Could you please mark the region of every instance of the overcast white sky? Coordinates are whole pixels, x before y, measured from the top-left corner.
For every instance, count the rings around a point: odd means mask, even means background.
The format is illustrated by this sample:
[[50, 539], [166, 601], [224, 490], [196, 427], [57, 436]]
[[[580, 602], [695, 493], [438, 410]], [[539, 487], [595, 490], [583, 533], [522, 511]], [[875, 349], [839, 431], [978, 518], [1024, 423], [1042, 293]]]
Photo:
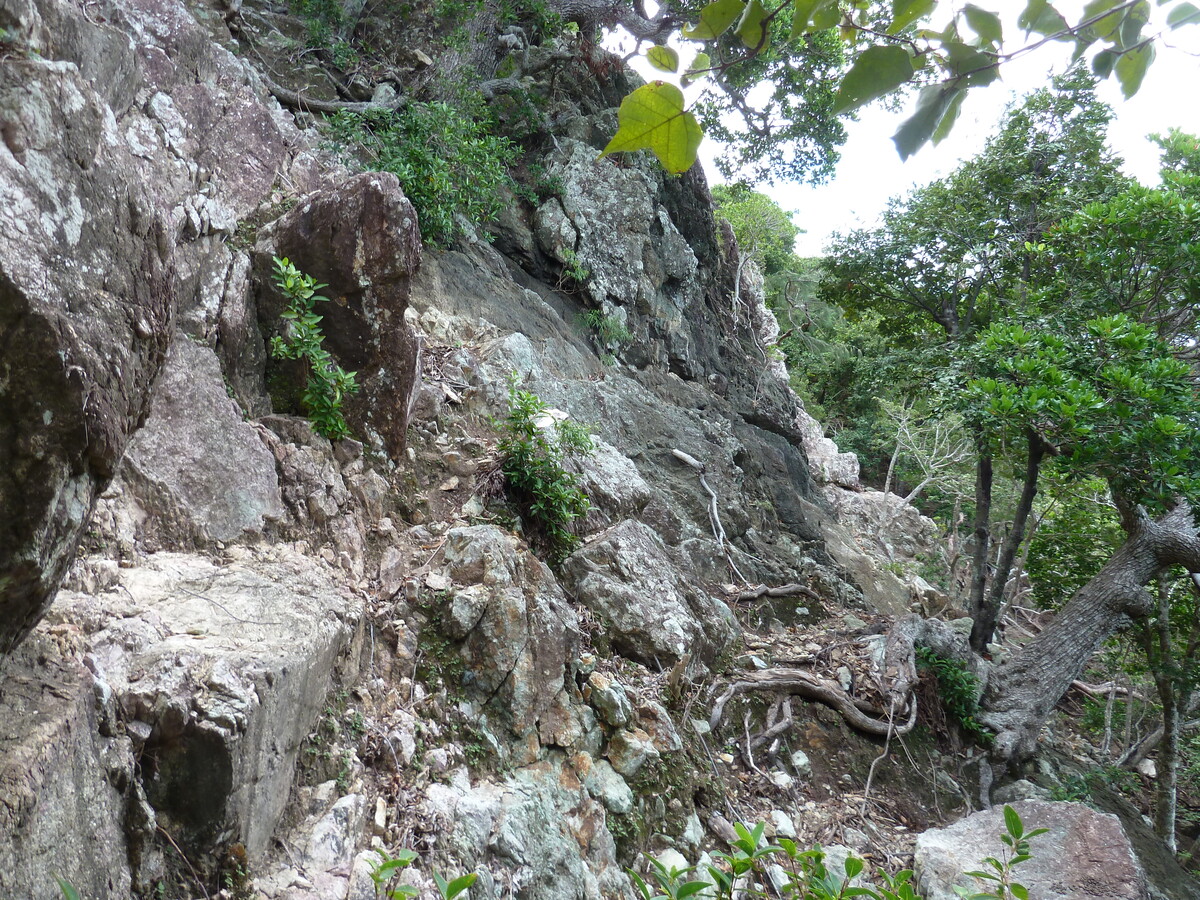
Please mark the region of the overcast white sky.
[[[873, 106], [860, 111], [859, 121], [847, 123], [848, 138], [834, 177], [826, 184], [816, 187], [782, 183], [762, 190], [794, 214], [794, 222], [806, 231], [797, 240], [797, 252], [804, 256], [820, 255], [831, 233], [874, 223], [890, 197], [907, 193], [911, 188], [950, 173], [959, 162], [977, 153], [997, 125], [1008, 102], [1046, 84], [1050, 72], [1065, 69], [1067, 50], [1061, 45], [1050, 45], [1004, 66], [1002, 79], [987, 88], [970, 91], [952, 134], [938, 146], [928, 146], [902, 163], [890, 139], [907, 112], [890, 113]], [[1110, 145], [1126, 160], [1125, 170], [1149, 185], [1157, 182], [1158, 149], [1146, 139], [1148, 134], [1176, 127], [1200, 135], [1200, 25], [1190, 25], [1168, 34], [1137, 96], [1124, 101], [1113, 78], [1101, 85], [1100, 94], [1116, 111], [1109, 135]], [[1010, 0], [979, 3], [1014, 19], [1026, 3]], [[707, 139], [700, 152], [711, 182], [721, 180], [711, 162], [715, 149]], [[1006, 44], [1019, 47], [1022, 35], [1012, 23], [1005, 22]], [[1078, 21], [1077, 4], [1069, 0], [1056, 4], [1071, 21]], [[680, 51], [685, 62], [695, 53], [695, 43]], [[646, 77], [662, 77], [650, 69]]]

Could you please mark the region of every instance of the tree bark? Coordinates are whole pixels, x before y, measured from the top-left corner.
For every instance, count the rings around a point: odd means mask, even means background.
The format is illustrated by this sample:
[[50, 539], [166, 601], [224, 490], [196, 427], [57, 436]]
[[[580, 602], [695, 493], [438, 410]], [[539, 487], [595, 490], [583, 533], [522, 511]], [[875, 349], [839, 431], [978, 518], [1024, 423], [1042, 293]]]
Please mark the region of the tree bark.
[[[973, 565], [969, 608], [972, 618], [978, 622], [983, 614], [987, 581], [987, 563], [990, 546], [990, 520], [993, 473], [991, 456], [985, 451], [981, 451], [977, 464], [975, 496]], [[983, 645], [976, 644], [976, 628], [972, 628], [971, 648], [981, 655], [986, 648], [986, 640]]]
[[1041, 728], [1050, 713], [1105, 639], [1133, 619], [1143, 617], [1154, 609], [1154, 597], [1144, 588], [1159, 572], [1175, 564], [1192, 571], [1200, 571], [1200, 540], [1189, 505], [1183, 503], [1157, 520], [1142, 516], [1130, 537], [1098, 573], [1063, 608], [1052, 622], [1016, 655], [993, 669], [983, 699], [981, 721], [996, 732], [993, 760], [1016, 765], [1028, 759], [1035, 750]]
[[1028, 448], [1027, 465], [1022, 492], [1018, 502], [1011, 528], [1002, 546], [987, 600], [981, 604], [978, 613], [975, 617], [970, 640], [972, 648], [982, 653], [994, 634], [1009, 576], [1012, 572], [1014, 560], [1024, 538], [1029, 514], [1036, 496], [1041, 461], [1045, 452], [1045, 445], [1033, 430], [1027, 432]]

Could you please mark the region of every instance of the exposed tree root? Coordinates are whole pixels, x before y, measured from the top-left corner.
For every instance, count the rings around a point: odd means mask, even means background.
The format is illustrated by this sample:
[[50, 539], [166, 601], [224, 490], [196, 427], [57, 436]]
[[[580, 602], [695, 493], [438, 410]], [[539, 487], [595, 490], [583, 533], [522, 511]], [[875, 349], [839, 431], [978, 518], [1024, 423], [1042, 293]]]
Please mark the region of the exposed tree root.
[[[791, 667], [777, 667], [743, 674], [731, 683], [715, 703], [709, 722], [711, 730], [718, 728], [727, 703], [738, 694], [754, 691], [782, 693], [822, 703], [836, 710], [850, 726], [867, 734], [888, 738], [907, 734], [917, 723], [917, 705], [914, 689], [918, 681], [915, 659], [915, 646], [927, 646], [940, 656], [961, 661], [982, 677], [982, 663], [970, 653], [964, 636], [953, 631], [947, 623], [912, 615], [896, 620], [887, 638], [882, 670], [876, 681], [888, 704], [886, 709], [852, 696], [837, 683], [806, 669]], [[789, 708], [783, 707], [786, 711], [780, 721], [769, 721], [766, 730], [749, 742], [751, 752], [781, 733], [793, 723]], [[755, 597], [770, 594], [772, 590], [789, 591], [799, 586], [790, 585], [777, 589], [758, 588], [744, 593]], [[897, 723], [894, 716], [907, 714], [906, 720]]]
[[[709, 721], [710, 729], [718, 728], [726, 703], [736, 695], [751, 691], [784, 692], [828, 705], [839, 713], [851, 727], [871, 735], [886, 736], [892, 727], [883, 710], [876, 710], [877, 715], [873, 716], [863, 712], [852, 698], [838, 685], [804, 670], [789, 668], [776, 668], [758, 672], [748, 673], [730, 685], [716, 703]], [[905, 702], [910, 711], [908, 721], [894, 727], [893, 734], [906, 734], [916, 725], [916, 702]]]

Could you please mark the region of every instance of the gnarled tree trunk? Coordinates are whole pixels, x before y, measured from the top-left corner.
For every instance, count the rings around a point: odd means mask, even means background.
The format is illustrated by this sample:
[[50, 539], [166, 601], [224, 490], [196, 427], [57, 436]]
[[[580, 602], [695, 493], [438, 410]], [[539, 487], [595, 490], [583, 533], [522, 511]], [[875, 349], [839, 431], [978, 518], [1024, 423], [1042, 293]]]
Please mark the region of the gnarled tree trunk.
[[993, 755], [997, 762], [1020, 763], [1033, 754], [1043, 722], [1106, 638], [1133, 619], [1147, 615], [1154, 607], [1154, 597], [1144, 588], [1159, 572], [1172, 565], [1182, 565], [1191, 572], [1200, 571], [1200, 540], [1190, 506], [1182, 504], [1157, 520], [1142, 517], [1127, 540], [1098, 574], [1074, 595], [1047, 627], [1015, 656], [993, 669], [983, 699], [981, 721], [998, 733]]

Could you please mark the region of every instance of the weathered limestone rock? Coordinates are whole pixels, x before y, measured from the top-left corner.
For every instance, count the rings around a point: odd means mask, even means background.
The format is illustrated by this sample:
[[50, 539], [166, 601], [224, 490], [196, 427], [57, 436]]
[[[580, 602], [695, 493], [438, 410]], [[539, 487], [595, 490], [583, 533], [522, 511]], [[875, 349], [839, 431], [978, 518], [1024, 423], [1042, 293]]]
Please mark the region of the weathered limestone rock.
[[181, 336], [174, 344], [154, 394], [149, 418], [129, 445], [122, 475], [148, 516], [144, 528], [169, 545], [189, 542], [234, 541], [247, 532], [260, 534], [266, 521], [284, 517], [274, 457], [225, 392], [219, 365], [214, 352]]
[[33, 900], [62, 900], [51, 873], [68, 878], [84, 896], [96, 900], [126, 900], [130, 895], [130, 877], [124, 833], [125, 793], [133, 773], [133, 755], [120, 747], [120, 739], [101, 739], [92, 675], [58, 645], [55, 634], [44, 625], [14, 654], [0, 688], [3, 714], [0, 718], [0, 896]]
[[491, 701], [484, 711], [491, 716], [499, 709], [507, 727], [519, 738], [540, 732], [543, 743], [556, 743], [555, 735], [574, 727], [564, 717], [559, 698], [566, 688], [566, 662], [575, 656], [577, 625], [575, 616], [549, 569], [526, 549], [522, 549], [514, 537], [493, 526], [473, 526], [453, 529], [448, 533], [444, 553], [450, 578], [467, 590], [453, 589], [453, 595], [442, 599], [450, 605], [449, 618], [457, 622], [455, 636], [464, 640], [463, 652], [468, 660], [469, 690], [480, 699]]
[[518, 769], [505, 782], [465, 785], [453, 777], [449, 785], [434, 784], [428, 789], [426, 803], [447, 843], [459, 859], [474, 861], [480, 878], [471, 895], [496, 900], [508, 894], [510, 885], [520, 884], [520, 896], [529, 900], [599, 900], [603, 897], [628, 895], [629, 883], [616, 860], [614, 842], [605, 825], [605, 807], [582, 785], [592, 763], [586, 753], [569, 758], [559, 752], [536, 764]]
[[804, 410], [798, 409], [795, 424], [803, 436], [803, 443], [813, 477], [821, 483], [834, 485], [853, 490], [860, 489], [859, 470], [859, 462], [856, 454], [840, 452], [836, 443], [825, 436], [821, 425]]
[[234, 548], [226, 565], [183, 554], [156, 553], [141, 567], [121, 570], [120, 588], [95, 597], [64, 592], [53, 615], [84, 627], [88, 666], [113, 695], [114, 711], [133, 741], [146, 794], [158, 818], [181, 845], [209, 853], [215, 841], [241, 840], [253, 860], [266, 849], [286, 802], [299, 747], [325, 703], [335, 662], [345, 649], [361, 611], [360, 604], [317, 563], [281, 550], [257, 556]]
[[256, 251], [256, 271], [260, 286], [259, 322], [266, 333], [278, 333], [283, 300], [269, 283], [273, 268], [271, 256], [289, 257], [300, 270], [329, 285], [322, 292], [331, 300], [320, 309], [326, 348], [344, 369], [357, 372], [361, 390], [346, 401], [345, 410], [351, 426], [376, 432], [390, 455], [397, 456], [404, 450], [411, 399], [419, 379], [419, 346], [404, 317], [408, 302], [410, 281], [420, 265], [421, 246], [415, 213], [393, 174], [376, 172], [351, 177], [335, 188], [317, 192], [281, 218]]
[[651, 666], [669, 666], [690, 652], [695, 659], [713, 659], [734, 637], [738, 626], [726, 606], [697, 589], [675, 568], [664, 545], [648, 526], [628, 519], [571, 555], [563, 566], [563, 577], [573, 595], [605, 620], [609, 637], [620, 653]]
[[[95, 499], [112, 478], [129, 437], [146, 413], [150, 388], [169, 345], [171, 314], [171, 245], [144, 187], [136, 181], [104, 103], [73, 63], [13, 54], [0, 67], [0, 328], [0, 507], [0, 659], [4, 658], [40, 619], [69, 565]], [[36, 11], [25, 7], [25, 23], [32, 31], [42, 24]]]
[[[1148, 896], [1144, 875], [1117, 817], [1098, 812], [1082, 804], [1028, 800], [1011, 804], [1021, 817], [1026, 830], [1045, 827], [1051, 831], [1034, 839], [1031, 845], [1032, 859], [1020, 865], [1014, 875], [1040, 900], [1145, 900]], [[970, 815], [943, 829], [931, 829], [918, 836], [914, 860], [920, 889], [928, 900], [949, 900], [956, 897], [952, 885], [973, 883], [961, 873], [978, 868], [984, 856], [1000, 857], [1003, 846], [998, 835], [1004, 831], [1002, 806]]]

